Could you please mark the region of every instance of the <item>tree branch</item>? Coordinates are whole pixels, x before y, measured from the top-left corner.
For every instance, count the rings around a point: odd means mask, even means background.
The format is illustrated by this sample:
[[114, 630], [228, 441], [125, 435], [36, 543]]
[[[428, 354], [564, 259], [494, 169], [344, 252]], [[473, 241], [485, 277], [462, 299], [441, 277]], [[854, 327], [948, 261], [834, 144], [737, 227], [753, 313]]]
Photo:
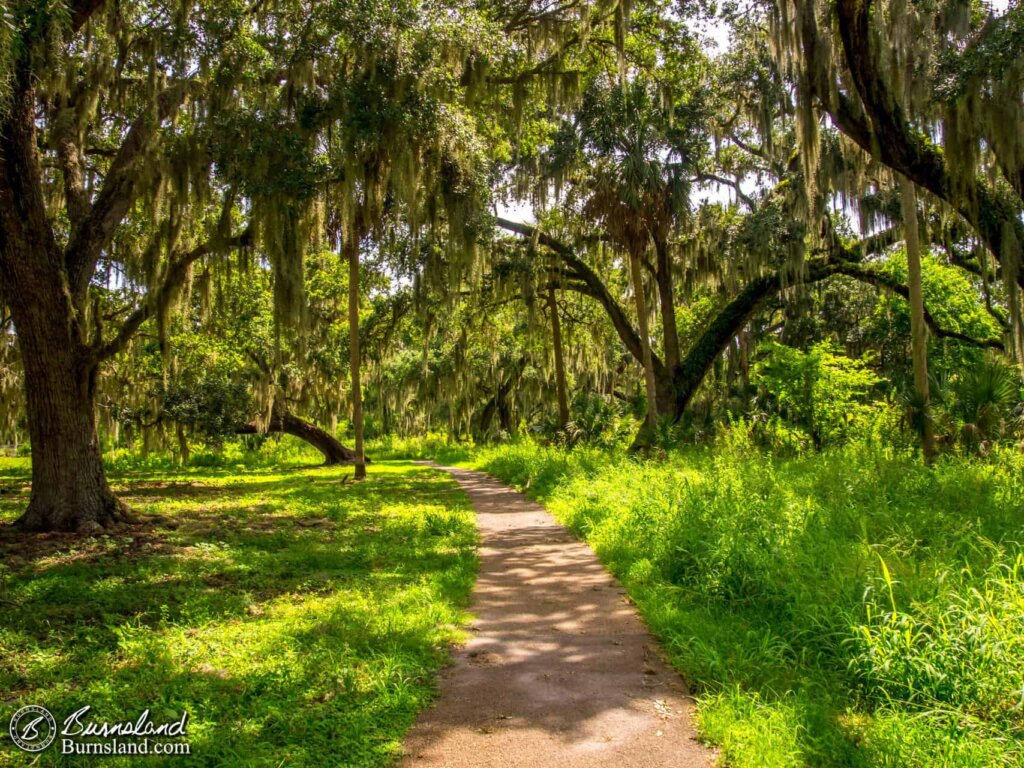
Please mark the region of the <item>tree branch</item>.
[[[591, 297], [598, 301], [606, 311], [616, 331], [626, 348], [638, 361], [642, 361], [643, 355], [640, 337], [621, 306], [610, 293], [601, 278], [582, 260], [577, 256], [572, 248], [531, 225], [511, 221], [499, 217], [495, 220], [499, 227], [528, 239], [533, 240], [544, 246], [561, 260], [581, 282], [585, 289], [575, 285], [565, 285], [566, 288]], [[657, 376], [662, 377], [666, 374], [664, 363], [652, 352], [652, 360]]]
[[166, 304], [184, 281], [190, 266], [199, 259], [217, 250], [218, 245], [228, 248], [246, 247], [252, 243], [252, 229], [248, 228], [221, 245], [210, 240], [181, 256], [170, 264], [163, 282], [159, 288], [147, 294], [142, 303], [132, 314], [127, 317], [114, 337], [104, 344], [93, 348], [93, 360], [98, 363], [111, 357], [124, 348], [142, 324], [156, 314], [158, 310]]
[[[887, 165], [954, 207], [972, 226], [996, 257], [1003, 258], [1004, 228], [1008, 225], [1014, 229], [1018, 243], [1024, 242], [1024, 227], [1006, 201], [978, 177], [964, 178], [954, 185], [942, 152], [912, 126], [901, 104], [878, 74], [881, 70], [871, 36], [871, 0], [837, 0], [836, 10], [845, 61], [866, 116], [861, 116], [846, 96], [839, 91], [834, 102], [822, 74], [828, 71], [817, 58], [817, 33], [812, 12], [806, 10], [802, 33], [805, 50], [813, 60], [808, 60], [810, 87], [843, 132], [868, 153], [877, 156]], [[1024, 270], [1017, 278], [1024, 287]]]
[[164, 90], [157, 98], [155, 108], [138, 116], [129, 129], [109, 169], [99, 194], [81, 224], [73, 230], [65, 255], [69, 284], [76, 297], [84, 296], [101, 253], [111, 242], [114, 232], [138, 196], [138, 166], [141, 159], [151, 148], [159, 126], [172, 115], [185, 100], [192, 84], [186, 81], [177, 83]]
[[[878, 270], [862, 264], [856, 264], [840, 260], [836, 265], [836, 272], [896, 294], [909, 301], [909, 288], [892, 277]], [[1004, 350], [1004, 345], [1002, 341], [997, 339], [977, 339], [966, 334], [942, 328], [936, 320], [925, 307], [925, 321], [931, 331], [936, 337], [956, 340], [971, 346]]]

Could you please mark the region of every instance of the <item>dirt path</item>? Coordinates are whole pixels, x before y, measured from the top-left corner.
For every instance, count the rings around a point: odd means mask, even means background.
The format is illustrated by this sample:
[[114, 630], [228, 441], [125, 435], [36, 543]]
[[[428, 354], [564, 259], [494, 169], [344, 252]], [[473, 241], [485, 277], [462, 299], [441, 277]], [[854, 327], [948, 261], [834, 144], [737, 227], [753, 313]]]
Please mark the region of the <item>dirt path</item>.
[[616, 581], [602, 567], [595, 555], [537, 504], [482, 473], [446, 468], [472, 498], [482, 539], [481, 568], [471, 607], [477, 617], [471, 640], [442, 675], [440, 699], [422, 714], [406, 740], [403, 768], [642, 768], [686, 768], [714, 765], [714, 754], [695, 742], [690, 717], [692, 709], [682, 679], [659, 658], [652, 639]]

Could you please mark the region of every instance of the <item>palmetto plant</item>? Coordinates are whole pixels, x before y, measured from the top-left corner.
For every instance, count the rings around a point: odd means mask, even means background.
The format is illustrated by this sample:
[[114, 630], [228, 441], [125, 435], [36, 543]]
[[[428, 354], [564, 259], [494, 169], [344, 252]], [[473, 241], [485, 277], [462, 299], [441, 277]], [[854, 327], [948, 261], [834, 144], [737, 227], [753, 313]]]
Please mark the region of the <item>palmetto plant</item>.
[[1011, 412], [1014, 405], [1020, 401], [1020, 381], [1014, 370], [1003, 361], [993, 358], [987, 358], [975, 367], [965, 372], [953, 386], [954, 401], [952, 405], [953, 414], [958, 424], [959, 439], [964, 448], [976, 452], [986, 452], [988, 446], [993, 440], [1003, 436], [1014, 427]]

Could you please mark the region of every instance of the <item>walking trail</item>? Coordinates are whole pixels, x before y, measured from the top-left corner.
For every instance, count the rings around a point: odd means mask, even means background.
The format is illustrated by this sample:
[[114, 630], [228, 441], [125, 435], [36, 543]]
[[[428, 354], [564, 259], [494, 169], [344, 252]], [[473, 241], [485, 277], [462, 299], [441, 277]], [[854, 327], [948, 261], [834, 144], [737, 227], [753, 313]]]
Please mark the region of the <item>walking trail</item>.
[[519, 493], [481, 473], [446, 467], [472, 499], [482, 540], [481, 567], [471, 606], [476, 616], [470, 642], [457, 653], [454, 664], [441, 674], [440, 695], [434, 706], [423, 712], [406, 739], [403, 768], [669, 768], [694, 768], [714, 765], [714, 753], [696, 743], [691, 722], [692, 706], [682, 679], [661, 660], [650, 635], [617, 582], [606, 572], [592, 551], [540, 507]]

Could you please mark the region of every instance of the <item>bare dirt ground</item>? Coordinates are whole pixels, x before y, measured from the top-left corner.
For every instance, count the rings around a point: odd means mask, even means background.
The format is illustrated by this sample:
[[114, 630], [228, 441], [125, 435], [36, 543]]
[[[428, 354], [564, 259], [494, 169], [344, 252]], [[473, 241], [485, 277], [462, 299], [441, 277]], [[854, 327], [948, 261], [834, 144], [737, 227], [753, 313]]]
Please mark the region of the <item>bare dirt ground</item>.
[[692, 705], [682, 679], [661, 660], [654, 641], [618, 583], [603, 568], [595, 555], [537, 504], [485, 474], [446, 467], [473, 500], [482, 537], [480, 574], [473, 595], [473, 636], [442, 676], [438, 701], [422, 714], [406, 740], [403, 768], [662, 768], [693, 768], [714, 765], [714, 752], [696, 743], [691, 721]]

